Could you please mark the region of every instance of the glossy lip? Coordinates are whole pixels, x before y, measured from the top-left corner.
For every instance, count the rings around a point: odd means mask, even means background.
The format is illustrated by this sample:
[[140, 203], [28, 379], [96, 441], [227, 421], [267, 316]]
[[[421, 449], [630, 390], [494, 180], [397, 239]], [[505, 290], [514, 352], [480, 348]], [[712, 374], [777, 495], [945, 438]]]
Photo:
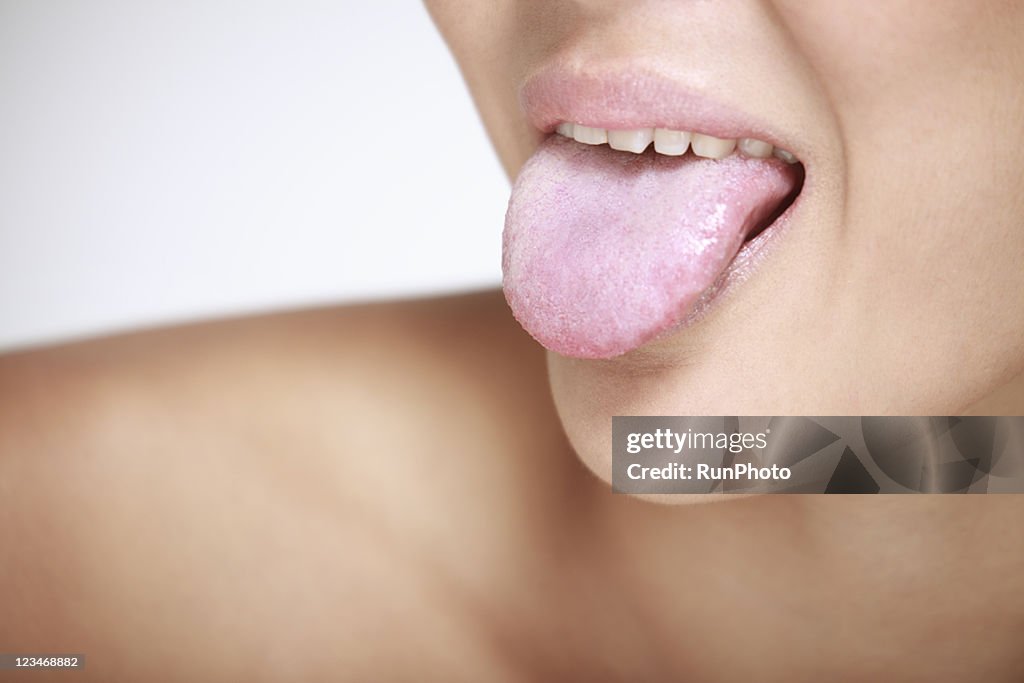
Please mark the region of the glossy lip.
[[744, 242], [738, 252], [682, 319], [637, 348], [615, 357], [596, 361], [609, 362], [634, 355], [662, 342], [703, 319], [730, 293], [753, 275], [788, 230], [811, 183], [805, 152], [798, 141], [789, 139], [771, 126], [751, 115], [726, 106], [692, 88], [666, 77], [653, 68], [637, 67], [584, 70], [571, 64], [558, 62], [541, 68], [526, 78], [519, 92], [520, 104], [529, 122], [543, 134], [552, 134], [559, 123], [568, 122], [612, 130], [657, 127], [701, 133], [722, 138], [756, 138], [793, 153], [803, 168], [803, 179], [798, 193], [782, 213], [759, 233]]
[[657, 127], [701, 133], [721, 138], [753, 138], [767, 142], [793, 153], [800, 161], [804, 161], [798, 141], [788, 140], [770, 125], [749, 114], [724, 105], [693, 88], [679, 83], [647, 67], [612, 68], [587, 72], [564, 64], [552, 64], [538, 70], [526, 78], [519, 92], [520, 105], [530, 123], [541, 132], [550, 134], [561, 121], [614, 130]]

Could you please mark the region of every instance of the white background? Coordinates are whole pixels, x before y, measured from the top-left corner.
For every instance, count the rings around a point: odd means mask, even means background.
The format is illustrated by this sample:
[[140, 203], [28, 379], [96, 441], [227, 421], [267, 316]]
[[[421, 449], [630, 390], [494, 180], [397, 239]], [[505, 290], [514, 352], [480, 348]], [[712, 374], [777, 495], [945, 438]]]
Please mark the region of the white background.
[[409, 0], [234, 2], [223, 0], [164, 1], [112, 0], [0, 0], [0, 349], [177, 321], [314, 304], [443, 292], [497, 285], [500, 277], [500, 236], [508, 186], [453, 62], [422, 6]]

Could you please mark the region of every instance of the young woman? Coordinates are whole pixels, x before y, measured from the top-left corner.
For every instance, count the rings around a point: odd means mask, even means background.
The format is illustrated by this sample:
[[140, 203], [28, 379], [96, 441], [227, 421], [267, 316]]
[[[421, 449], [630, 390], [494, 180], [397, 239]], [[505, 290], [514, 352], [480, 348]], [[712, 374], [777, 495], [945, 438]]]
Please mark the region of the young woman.
[[1024, 499], [1013, 496], [760, 496], [706, 505], [662, 505], [610, 492], [611, 415], [1020, 414], [1024, 409], [1024, 167], [1023, 6], [1008, 2], [745, 2], [434, 0], [429, 7], [458, 61], [514, 188], [506, 231], [505, 290], [436, 300], [295, 312], [152, 331], [9, 355], [0, 360], [0, 584], [4, 598], [0, 648], [5, 652], [77, 652], [88, 658], [79, 680], [685, 680], [1018, 681], [1024, 673]]

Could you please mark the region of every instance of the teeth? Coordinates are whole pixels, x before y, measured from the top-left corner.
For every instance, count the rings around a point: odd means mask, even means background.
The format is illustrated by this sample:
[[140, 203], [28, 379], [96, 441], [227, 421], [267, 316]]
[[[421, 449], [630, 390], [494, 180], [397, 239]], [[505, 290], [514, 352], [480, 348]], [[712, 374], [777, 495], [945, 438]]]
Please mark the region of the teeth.
[[655, 151], [661, 154], [672, 156], [677, 156], [685, 154], [690, 144], [691, 134], [688, 132], [657, 128], [654, 132], [654, 145]]
[[581, 143], [595, 145], [607, 143], [607, 130], [600, 128], [593, 128], [586, 126], [575, 124], [573, 131], [573, 136], [576, 141]]
[[795, 156], [786, 150], [778, 148], [767, 142], [753, 138], [725, 139], [699, 133], [658, 128], [608, 130], [570, 122], [562, 122], [557, 125], [555, 133], [588, 145], [608, 144], [612, 149], [639, 154], [644, 152], [652, 142], [656, 153], [671, 156], [685, 155], [689, 147], [699, 157], [714, 159], [723, 159], [738, 149], [742, 155], [752, 158], [768, 158], [773, 156], [789, 164], [797, 163]]
[[773, 147], [771, 144], [758, 140], [750, 138], [741, 138], [738, 143], [738, 147], [743, 154], [750, 157], [759, 158], [766, 158], [772, 156]]
[[695, 155], [713, 159], [722, 159], [732, 153], [736, 145], [736, 139], [722, 139], [707, 135], [694, 133], [692, 137], [692, 148]]
[[611, 148], [622, 151], [627, 151], [635, 153], [642, 153], [651, 143], [654, 138], [654, 129], [625, 130], [611, 130], [607, 132], [608, 143]]
[[774, 152], [774, 156], [789, 164], [794, 164], [797, 160], [793, 154], [783, 149], [779, 148], [775, 148]]

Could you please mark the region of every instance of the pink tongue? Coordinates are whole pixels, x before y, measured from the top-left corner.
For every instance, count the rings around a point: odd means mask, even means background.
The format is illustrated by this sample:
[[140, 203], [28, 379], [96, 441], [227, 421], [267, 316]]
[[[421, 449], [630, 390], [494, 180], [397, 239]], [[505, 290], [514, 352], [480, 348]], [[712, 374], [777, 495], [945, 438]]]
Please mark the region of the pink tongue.
[[522, 169], [513, 189], [505, 222], [503, 264], [505, 294], [512, 311], [524, 328], [548, 349], [564, 355], [585, 358], [611, 358], [638, 347], [679, 322], [735, 256], [749, 230], [768, 217], [795, 188], [799, 172], [777, 160], [748, 159], [735, 155], [719, 161], [696, 158], [619, 152], [604, 146], [586, 146], [554, 134], [545, 141]]

